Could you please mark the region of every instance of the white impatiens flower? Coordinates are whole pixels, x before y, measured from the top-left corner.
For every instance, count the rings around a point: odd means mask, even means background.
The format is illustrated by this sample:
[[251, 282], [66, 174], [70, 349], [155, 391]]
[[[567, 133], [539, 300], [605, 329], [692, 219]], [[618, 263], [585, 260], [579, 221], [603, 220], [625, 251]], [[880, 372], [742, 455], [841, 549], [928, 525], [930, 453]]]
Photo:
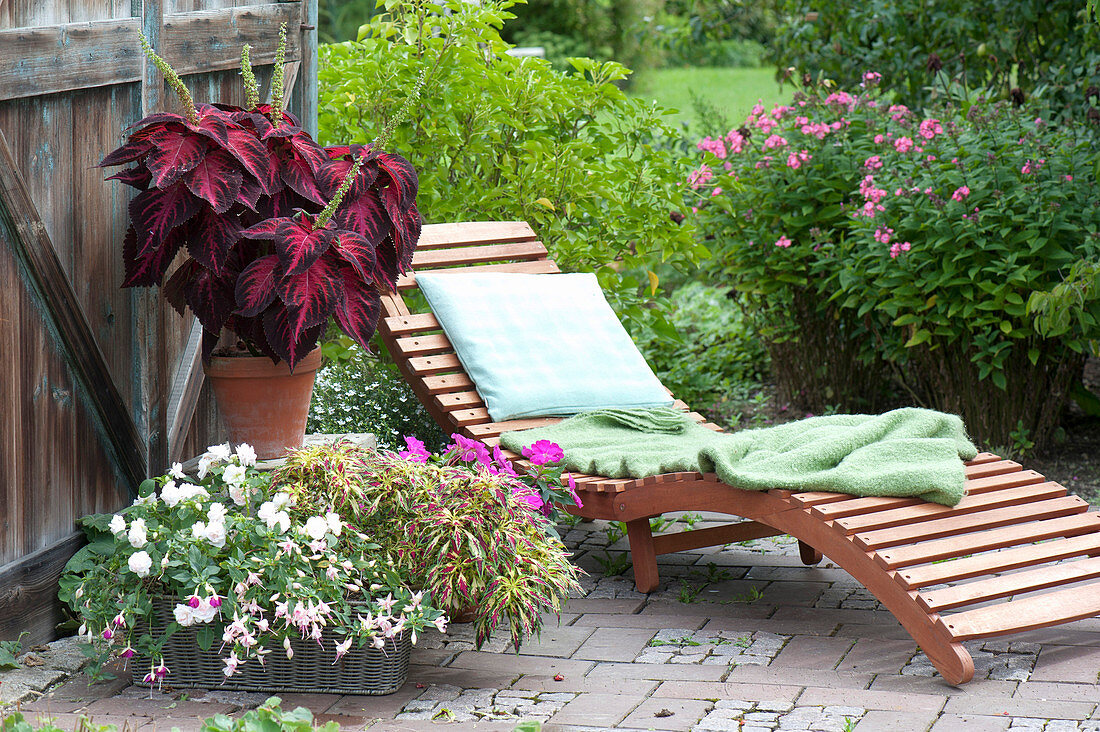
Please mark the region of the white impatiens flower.
[[115, 514], [112, 518], [109, 524], [109, 528], [112, 533], [117, 536], [123, 533], [127, 530], [127, 525], [125, 520], [121, 515]]
[[128, 538], [129, 543], [135, 548], [142, 548], [147, 542], [147, 534], [146, 525], [144, 519], [140, 518], [134, 520], [129, 529]]
[[236, 465], [228, 465], [223, 472], [223, 480], [230, 485], [239, 485], [243, 483], [246, 475], [246, 469], [244, 466]]
[[256, 464], [257, 456], [254, 448], [247, 443], [242, 443], [236, 448], [236, 452], [239, 461], [242, 466], [251, 466]]
[[206, 523], [202, 521], [196, 521], [192, 526], [192, 534], [193, 538], [200, 539], [205, 538], [207, 529]]
[[189, 604], [177, 604], [173, 610], [176, 622], [182, 626], [189, 626], [195, 623], [194, 610]]
[[278, 492], [272, 499], [272, 501], [278, 509], [283, 509], [292, 503], [292, 499], [288, 492]]
[[209, 469], [216, 461], [216, 459], [207, 453], [200, 457], [197, 469], [197, 477], [201, 480], [207, 476]]
[[139, 577], [143, 578], [149, 575], [152, 564], [152, 560], [149, 554], [145, 551], [139, 551], [128, 557], [128, 568]]
[[182, 463], [176, 462], [171, 465], [170, 475], [174, 478], [181, 480], [186, 478], [186, 474], [183, 470]]
[[208, 446], [206, 454], [218, 461], [226, 461], [230, 458], [232, 451], [230, 444], [228, 442], [217, 445]]
[[216, 502], [211, 504], [208, 510], [208, 520], [212, 523], [224, 523], [226, 515], [226, 505], [219, 502]]
[[234, 485], [230, 485], [228, 492], [231, 499], [238, 506], [244, 506], [247, 501], [247, 493], [245, 487], [239, 483]]
[[288, 531], [291, 524], [288, 512], [284, 511], [278, 511], [273, 518], [274, 522], [278, 524], [280, 532], [284, 533]]
[[133, 501], [133, 506], [153, 506], [158, 502], [158, 498], [155, 493], [151, 493], [148, 495], [139, 497]]
[[305, 531], [308, 536], [315, 540], [320, 540], [325, 536], [329, 529], [329, 525], [325, 518], [318, 516], [312, 516], [305, 522]]
[[201, 486], [191, 483], [183, 483], [178, 485], [178, 488], [181, 494], [181, 500], [190, 500], [196, 498], [204, 498], [209, 496], [209, 493]]
[[174, 480], [165, 484], [161, 490], [161, 498], [169, 508], [176, 506], [184, 497], [184, 492], [179, 488]]
[[212, 521], [206, 526], [205, 537], [213, 546], [220, 548], [224, 547], [227, 538], [226, 529], [224, 523], [219, 521]]
[[325, 517], [329, 530], [336, 536], [340, 536], [343, 524], [338, 514], [334, 512], [328, 512]]

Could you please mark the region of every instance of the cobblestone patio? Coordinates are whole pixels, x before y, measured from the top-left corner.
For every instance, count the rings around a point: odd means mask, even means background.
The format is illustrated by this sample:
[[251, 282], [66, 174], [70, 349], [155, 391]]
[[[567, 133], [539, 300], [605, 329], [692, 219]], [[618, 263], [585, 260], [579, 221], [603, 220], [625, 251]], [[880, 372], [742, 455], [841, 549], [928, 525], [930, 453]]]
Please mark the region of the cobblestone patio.
[[[283, 707], [307, 706], [321, 721], [334, 720], [347, 730], [511, 730], [519, 720], [541, 720], [544, 730], [735, 730], [742, 732], [785, 730], [983, 732], [987, 730], [1100, 731], [1100, 618], [969, 646], [976, 666], [975, 680], [959, 689], [946, 685], [894, 618], [845, 572], [827, 561], [814, 568], [801, 565], [795, 542], [784, 537], [660, 557], [662, 586], [648, 597], [634, 591], [620, 531], [603, 521], [571, 527], [564, 536], [585, 571], [583, 594], [569, 601], [558, 624], [551, 617], [539, 639], [533, 639], [516, 654], [507, 647], [504, 633], [476, 651], [469, 626], [454, 626], [449, 634], [424, 636], [414, 651], [408, 684], [388, 697], [284, 694]], [[90, 685], [83, 674], [70, 675], [81, 663], [64, 643], [38, 655], [43, 663], [0, 676], [0, 699], [22, 699], [19, 706], [33, 717], [53, 716], [61, 726], [71, 727], [81, 715], [143, 732], [197, 729], [201, 719], [217, 713], [237, 713], [261, 703], [267, 695], [187, 690], [152, 692], [131, 685], [127, 672], [112, 681]], [[717, 517], [689, 515], [666, 530], [706, 527]]]

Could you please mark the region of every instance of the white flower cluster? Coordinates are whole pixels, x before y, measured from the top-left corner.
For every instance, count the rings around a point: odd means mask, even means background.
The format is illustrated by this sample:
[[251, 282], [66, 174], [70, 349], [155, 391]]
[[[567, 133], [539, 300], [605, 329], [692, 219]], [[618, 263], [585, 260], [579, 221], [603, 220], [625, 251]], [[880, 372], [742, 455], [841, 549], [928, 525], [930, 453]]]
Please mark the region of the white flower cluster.
[[[236, 448], [237, 464], [227, 467], [223, 477], [229, 485], [239, 485], [243, 480], [245, 468], [256, 465], [257, 456], [254, 448], [246, 443], [242, 443]], [[234, 452], [228, 442], [219, 445], [209, 446], [204, 454], [200, 457], [197, 471], [197, 475], [200, 480], [204, 479], [212, 466], [218, 463], [229, 461]], [[244, 505], [242, 500], [238, 505]]]
[[272, 500], [264, 502], [259, 509], [257, 515], [269, 528], [274, 529], [277, 525], [282, 533], [288, 532], [290, 525], [290, 518], [288, 512], [282, 509], [291, 504], [291, 497], [286, 492], [280, 492], [275, 495]]
[[196, 521], [192, 526], [192, 536], [197, 539], [205, 539], [218, 548], [224, 547], [227, 539], [227, 534], [225, 523], [226, 508], [225, 504], [215, 502], [208, 508], [207, 521]]
[[192, 596], [187, 603], [181, 603], [176, 605], [173, 612], [177, 623], [184, 627], [200, 623], [211, 623], [217, 615], [222, 600], [216, 595], [211, 596], [203, 598]]

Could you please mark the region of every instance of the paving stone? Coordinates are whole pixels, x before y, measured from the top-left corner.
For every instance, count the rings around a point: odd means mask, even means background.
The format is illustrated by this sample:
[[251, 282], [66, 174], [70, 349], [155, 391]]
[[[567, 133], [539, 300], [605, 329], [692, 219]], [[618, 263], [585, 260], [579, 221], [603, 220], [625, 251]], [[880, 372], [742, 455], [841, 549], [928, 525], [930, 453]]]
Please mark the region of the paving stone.
[[[863, 689], [850, 689], [843, 692], [844, 701], [852, 706], [867, 709], [891, 711], [938, 712], [944, 707], [943, 697], [925, 694], [880, 691]], [[798, 699], [798, 705], [819, 705], [826, 706], [835, 701], [838, 695], [835, 688], [807, 687]]]
[[845, 638], [796, 636], [787, 643], [773, 661], [771, 665], [778, 668], [786, 667], [824, 669], [833, 669], [852, 646], [851, 640]]
[[739, 666], [731, 670], [724, 680], [750, 683], [824, 687], [829, 688], [852, 688], [861, 689], [869, 686], [873, 677], [869, 674], [844, 672], [810, 668], [778, 667], [773, 665], [768, 667], [746, 666]]
[[572, 656], [593, 633], [592, 628], [578, 627], [562, 627], [556, 628], [543, 629], [538, 638], [530, 638], [521, 643], [520, 654], [527, 655], [549, 656], [565, 658]]
[[[97, 725], [113, 725], [120, 730], [127, 730], [133, 732], [151, 732], [152, 728], [149, 724], [150, 720], [144, 717], [134, 717], [123, 715], [97, 715], [90, 721]], [[56, 714], [34, 713], [25, 715], [26, 720], [37, 725], [51, 723], [62, 729], [74, 730], [79, 728], [83, 720], [87, 720], [87, 715], [70, 713], [62, 714]]]
[[944, 708], [944, 712], [961, 715], [979, 715], [1019, 717], [1042, 717], [1050, 719], [1087, 719], [1096, 705], [1088, 702], [1058, 701], [1040, 701], [1028, 699], [1006, 698], [972, 697], [954, 697], [948, 700]]
[[898, 674], [918, 649], [912, 640], [859, 639], [837, 665], [836, 670], [882, 674]]
[[1048, 700], [1100, 702], [1100, 687], [1094, 684], [1029, 681], [1018, 685], [1015, 694], [1018, 698]]
[[164, 716], [187, 717], [198, 716], [203, 718], [217, 714], [236, 711], [236, 706], [215, 702], [205, 702], [176, 699], [144, 699], [132, 697], [115, 696], [111, 698], [101, 699], [91, 703], [84, 709], [89, 715], [128, 716], [138, 716], [149, 717]]
[[659, 664], [625, 663], [606, 662], [597, 664], [588, 675], [591, 678], [664, 680], [675, 679], [706, 681], [718, 681], [725, 673], [727, 668], [716, 666]]
[[636, 599], [596, 599], [592, 600], [582, 599], [568, 599], [563, 608], [564, 612], [579, 614], [598, 613], [610, 613], [622, 615], [629, 615], [637, 612], [646, 604], [644, 597]]
[[775, 611], [775, 607], [754, 604], [748, 605], [739, 603], [727, 604], [718, 604], [707, 602], [683, 603], [676, 600], [659, 598], [650, 600], [642, 611], [641, 615], [652, 614], [664, 615], [677, 614], [686, 618], [693, 618], [702, 617], [709, 618], [725, 616], [735, 618], [751, 618], [760, 619], [767, 618]]
[[703, 701], [653, 697], [645, 700], [623, 720], [622, 726], [658, 730], [689, 730], [711, 709], [711, 703]]
[[[794, 702], [802, 689], [796, 685], [777, 685], [714, 681], [715, 682], [699, 681], [668, 680], [661, 683], [653, 695], [669, 698], [716, 700], [721, 704], [721, 700], [746, 700], [752, 702], [770, 702], [781, 704]], [[738, 701], [739, 705], [746, 702]]]
[[659, 629], [677, 626], [683, 627], [690, 631], [697, 630], [710, 621], [702, 617], [687, 618], [679, 615], [587, 613], [577, 617], [571, 627], [626, 628], [646, 628]]
[[1048, 681], [1096, 683], [1100, 669], [1100, 647], [1091, 648], [1078, 646], [1043, 645], [1030, 679], [1037, 681]]
[[937, 715], [933, 713], [927, 713], [896, 711], [869, 710], [854, 727], [855, 732], [925, 732], [934, 722]]
[[556, 724], [583, 724], [591, 726], [615, 726], [640, 703], [640, 698], [634, 695], [594, 694], [583, 694], [566, 704], [549, 721]]
[[[540, 657], [509, 654], [499, 654], [480, 651], [464, 651], [457, 656], [448, 668], [480, 670], [497, 673], [501, 678], [509, 677], [525, 673], [542, 673], [570, 675], [570, 674], [583, 675], [595, 665], [590, 661]], [[483, 686], [503, 688], [511, 685], [509, 681], [505, 683], [487, 684]]]
[[1006, 717], [1001, 717], [970, 715], [945, 714], [940, 716], [931, 728], [931, 732], [959, 732], [963, 730], [967, 732], [1001, 732], [1009, 728], [1010, 719]]
[[761, 597], [753, 602], [777, 606], [812, 606], [823, 591], [830, 586], [824, 582], [798, 581], [787, 581], [785, 582], [772, 582], [763, 589]]
[[[305, 705], [315, 713], [323, 712], [339, 715], [387, 720], [391, 720], [404, 706], [408, 702], [423, 693], [425, 687], [418, 690], [416, 682], [409, 681], [395, 693], [383, 696], [353, 695], [342, 696], [325, 710]], [[286, 697], [292, 695], [280, 695]]]
[[600, 677], [586, 676], [564, 676], [561, 681], [555, 681], [552, 675], [530, 674], [521, 676], [513, 685], [513, 689], [547, 692], [594, 693], [632, 695], [641, 698], [647, 696], [658, 687], [659, 681], [654, 681], [607, 676]]
[[[653, 630], [648, 628], [597, 628], [589, 631], [589, 636], [571, 656], [575, 659], [606, 661], [632, 661], [645, 650], [654, 636]], [[658, 647], [659, 652], [664, 647]]]
[[772, 618], [731, 618], [719, 616], [710, 618], [703, 627], [703, 631], [716, 631], [745, 632], [762, 631], [784, 636], [801, 635], [813, 635], [828, 636], [833, 634], [837, 627], [836, 623], [831, 622], [826, 619], [816, 623], [799, 620], [776, 620]]
[[951, 686], [939, 676], [923, 678], [919, 677], [877, 675], [871, 685], [872, 690], [936, 695], [947, 698], [956, 696], [965, 697], [979, 696], [986, 697], [1011, 697], [1018, 687], [1017, 683], [1005, 681], [975, 680], [961, 686]]

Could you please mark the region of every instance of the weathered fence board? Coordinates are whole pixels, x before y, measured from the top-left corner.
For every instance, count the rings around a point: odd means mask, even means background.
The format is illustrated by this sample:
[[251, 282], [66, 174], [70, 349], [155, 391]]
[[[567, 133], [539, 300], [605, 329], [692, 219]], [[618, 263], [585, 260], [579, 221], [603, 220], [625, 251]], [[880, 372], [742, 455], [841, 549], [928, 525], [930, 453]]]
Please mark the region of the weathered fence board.
[[139, 31], [183, 76], [198, 102], [242, 103], [244, 95], [238, 67], [241, 44], [252, 44], [252, 59], [264, 90], [269, 86], [279, 24], [288, 23], [287, 78], [292, 110], [312, 133], [316, 127], [316, 0], [273, 2], [258, 0], [0, 0], [0, 405], [0, 622], [0, 640], [31, 630], [30, 643], [50, 638], [59, 613], [55, 598], [57, 574], [79, 542], [75, 521], [88, 512], [118, 510], [141, 479], [218, 441], [223, 432], [196, 355], [192, 317], [180, 318], [163, 300], [159, 290], [122, 290], [121, 242], [128, 224], [127, 205], [134, 191], [105, 177], [95, 163], [124, 140], [126, 127], [152, 111], [180, 110], [156, 68], [139, 52]]

